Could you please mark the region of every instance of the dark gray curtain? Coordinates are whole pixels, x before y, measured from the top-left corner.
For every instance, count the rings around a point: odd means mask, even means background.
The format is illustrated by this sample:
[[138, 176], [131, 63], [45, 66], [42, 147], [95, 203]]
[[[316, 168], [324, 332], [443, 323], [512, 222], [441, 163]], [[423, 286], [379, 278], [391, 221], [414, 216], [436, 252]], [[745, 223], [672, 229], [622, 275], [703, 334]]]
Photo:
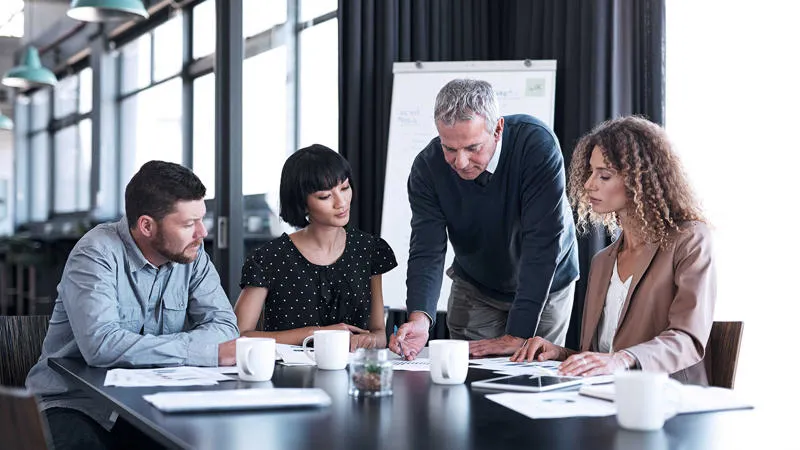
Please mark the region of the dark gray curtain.
[[[350, 161], [358, 188], [352, 209], [353, 222], [363, 231], [380, 233], [392, 83], [393, 62], [426, 61], [552, 59], [557, 60], [556, 103], [554, 130], [559, 138], [567, 167], [576, 141], [599, 122], [620, 115], [641, 114], [661, 124], [664, 118], [664, 42], [665, 0], [343, 0], [339, 2], [340, 92], [340, 151]], [[578, 285], [567, 345], [574, 348], [578, 344], [586, 281], [592, 256], [609, 242], [600, 231], [580, 237], [581, 280]]]

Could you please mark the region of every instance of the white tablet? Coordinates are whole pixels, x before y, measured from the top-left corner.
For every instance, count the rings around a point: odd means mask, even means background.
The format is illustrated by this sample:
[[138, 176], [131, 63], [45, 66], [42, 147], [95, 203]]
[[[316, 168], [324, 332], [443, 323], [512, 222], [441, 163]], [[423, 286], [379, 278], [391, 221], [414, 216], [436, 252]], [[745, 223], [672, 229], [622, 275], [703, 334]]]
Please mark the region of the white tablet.
[[542, 392], [583, 384], [583, 377], [571, 377], [536, 375], [513, 375], [472, 382], [471, 386], [497, 390], [521, 391], [534, 392]]

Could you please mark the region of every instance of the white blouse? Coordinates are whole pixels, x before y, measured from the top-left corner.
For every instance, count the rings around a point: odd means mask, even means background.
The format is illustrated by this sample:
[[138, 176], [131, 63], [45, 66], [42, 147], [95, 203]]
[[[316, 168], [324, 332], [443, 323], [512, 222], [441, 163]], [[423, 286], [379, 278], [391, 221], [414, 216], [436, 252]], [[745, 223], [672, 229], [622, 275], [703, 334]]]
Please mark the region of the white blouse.
[[598, 339], [598, 351], [602, 353], [610, 353], [614, 351], [613, 346], [613, 340], [617, 330], [619, 323], [621, 311], [629, 290], [632, 280], [632, 276], [630, 276], [623, 282], [620, 278], [617, 266], [617, 261], [615, 261], [604, 306], [599, 328]]

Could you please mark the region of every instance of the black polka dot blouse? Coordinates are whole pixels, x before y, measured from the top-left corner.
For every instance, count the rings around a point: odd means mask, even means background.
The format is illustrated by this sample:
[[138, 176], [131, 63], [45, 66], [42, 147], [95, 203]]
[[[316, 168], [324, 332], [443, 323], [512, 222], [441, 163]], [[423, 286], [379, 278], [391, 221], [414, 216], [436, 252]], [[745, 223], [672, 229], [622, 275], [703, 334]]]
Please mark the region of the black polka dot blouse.
[[386, 240], [347, 226], [345, 250], [339, 259], [330, 265], [322, 266], [311, 263], [302, 255], [286, 233], [252, 252], [244, 262], [240, 287], [264, 287], [268, 290], [264, 314], [264, 331], [280, 331], [309, 326], [327, 326], [342, 322], [368, 329], [370, 315], [371, 295], [370, 276], [386, 273], [398, 265], [393, 252]]

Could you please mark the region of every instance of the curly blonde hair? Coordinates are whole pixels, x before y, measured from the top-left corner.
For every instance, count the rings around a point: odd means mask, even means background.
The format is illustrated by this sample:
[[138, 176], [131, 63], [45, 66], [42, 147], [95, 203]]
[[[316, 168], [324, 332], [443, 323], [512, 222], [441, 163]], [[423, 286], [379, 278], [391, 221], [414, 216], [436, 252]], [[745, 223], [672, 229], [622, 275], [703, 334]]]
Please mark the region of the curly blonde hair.
[[593, 212], [584, 186], [591, 173], [590, 159], [593, 150], [596, 146], [602, 151], [605, 164], [616, 170], [623, 179], [628, 200], [627, 212], [630, 217], [637, 219], [639, 232], [647, 242], [668, 245], [672, 231], [680, 231], [680, 224], [687, 221], [706, 221], [678, 158], [663, 128], [641, 117], [628, 116], [601, 123], [579, 141], [573, 154], [570, 166], [568, 186], [570, 201], [577, 214], [577, 225], [580, 230], [586, 231], [589, 225], [604, 225], [611, 233], [620, 227], [616, 213], [600, 214]]

